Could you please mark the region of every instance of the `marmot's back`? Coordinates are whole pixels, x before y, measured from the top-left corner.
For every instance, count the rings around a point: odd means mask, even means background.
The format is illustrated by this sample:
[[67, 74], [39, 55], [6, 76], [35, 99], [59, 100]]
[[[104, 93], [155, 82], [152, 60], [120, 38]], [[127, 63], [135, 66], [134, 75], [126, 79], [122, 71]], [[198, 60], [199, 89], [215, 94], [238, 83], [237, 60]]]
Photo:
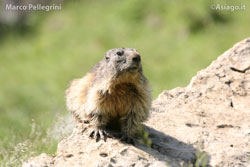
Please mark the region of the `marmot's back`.
[[82, 122], [81, 114], [78, 112], [81, 110], [81, 106], [86, 102], [87, 98], [88, 91], [91, 86], [92, 86], [93, 80], [94, 79], [93, 74], [89, 73], [84, 77], [80, 79], [76, 79], [72, 80], [69, 87], [66, 91], [66, 102], [68, 110], [71, 111], [74, 117], [77, 118], [77, 121]]
[[122, 48], [120, 49], [113, 49], [108, 51], [105, 55], [104, 59], [97, 64], [90, 73], [81, 79], [72, 80], [70, 87], [66, 90], [67, 107], [72, 112], [76, 119], [80, 122], [87, 120], [89, 122], [95, 127], [93, 132], [90, 135], [98, 140], [101, 137], [106, 134], [106, 130], [110, 128], [115, 130], [114, 126], [118, 126], [122, 133], [128, 137], [134, 136], [138, 128], [138, 125], [147, 119], [149, 114], [149, 110], [151, 106], [151, 90], [147, 80], [143, 75], [141, 63], [141, 57], [135, 49]]

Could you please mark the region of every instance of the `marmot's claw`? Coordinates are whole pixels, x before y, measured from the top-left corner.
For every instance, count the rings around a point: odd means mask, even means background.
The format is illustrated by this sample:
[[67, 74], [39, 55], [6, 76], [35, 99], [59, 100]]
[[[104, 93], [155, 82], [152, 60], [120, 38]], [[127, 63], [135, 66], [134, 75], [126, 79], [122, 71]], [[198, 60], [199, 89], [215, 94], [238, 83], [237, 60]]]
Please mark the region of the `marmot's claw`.
[[120, 139], [120, 141], [123, 142], [130, 144], [135, 145], [135, 142], [133, 138], [126, 135], [122, 136]]
[[99, 140], [100, 142], [100, 139], [105, 141], [105, 143], [108, 136], [106, 132], [102, 129], [96, 129], [94, 130], [90, 133], [89, 137], [95, 139], [97, 143]]

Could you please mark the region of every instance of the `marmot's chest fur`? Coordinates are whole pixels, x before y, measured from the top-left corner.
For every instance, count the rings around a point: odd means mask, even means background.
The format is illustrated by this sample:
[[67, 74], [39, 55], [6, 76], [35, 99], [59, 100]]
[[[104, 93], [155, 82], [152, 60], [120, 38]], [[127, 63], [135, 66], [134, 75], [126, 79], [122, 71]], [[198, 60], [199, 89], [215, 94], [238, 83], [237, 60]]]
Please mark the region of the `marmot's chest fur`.
[[140, 103], [140, 98], [141, 96], [136, 87], [136, 86], [130, 83], [122, 83], [124, 84], [119, 84], [113, 87], [110, 91], [103, 94], [100, 94], [99, 104], [101, 109], [108, 114], [113, 117], [121, 117], [131, 110], [132, 110], [133, 106]]

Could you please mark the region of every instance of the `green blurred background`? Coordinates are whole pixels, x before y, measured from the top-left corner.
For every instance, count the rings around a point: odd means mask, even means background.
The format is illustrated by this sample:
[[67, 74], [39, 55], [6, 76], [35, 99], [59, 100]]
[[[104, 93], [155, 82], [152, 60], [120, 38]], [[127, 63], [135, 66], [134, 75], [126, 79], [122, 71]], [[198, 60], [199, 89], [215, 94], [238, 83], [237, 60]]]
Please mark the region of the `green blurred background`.
[[[242, 0], [207, 0], [203, 1], [171, 0], [98, 0], [94, 1], [88, 0], [71, 0], [63, 2], [61, 11], [27, 13], [23, 20], [9, 24], [0, 22], [0, 157], [0, 166], [17, 166], [29, 156], [45, 152], [52, 154], [56, 149], [57, 139], [49, 139], [47, 129], [53, 125], [58, 115], [63, 116], [68, 115], [65, 106], [64, 92], [70, 80], [84, 75], [100, 60], [108, 49], [120, 47], [129, 47], [138, 49], [141, 54], [144, 71], [152, 86], [154, 99], [165, 89], [170, 89], [180, 86], [186, 86], [194, 75], [201, 69], [206, 67], [221, 54], [228, 49], [235, 43], [250, 36], [250, 1]], [[232, 11], [210, 10], [210, 4], [229, 4], [246, 5], [246, 11]], [[0, 9], [3, 10], [3, 3]]]

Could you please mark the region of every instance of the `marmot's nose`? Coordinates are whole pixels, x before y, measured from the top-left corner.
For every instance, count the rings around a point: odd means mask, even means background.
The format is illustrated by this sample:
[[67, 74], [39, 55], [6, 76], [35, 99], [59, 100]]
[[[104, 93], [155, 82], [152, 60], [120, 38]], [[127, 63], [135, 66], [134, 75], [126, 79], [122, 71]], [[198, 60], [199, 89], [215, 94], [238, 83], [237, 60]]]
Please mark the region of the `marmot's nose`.
[[140, 54], [134, 54], [132, 58], [132, 61], [135, 63], [139, 63], [141, 60]]

